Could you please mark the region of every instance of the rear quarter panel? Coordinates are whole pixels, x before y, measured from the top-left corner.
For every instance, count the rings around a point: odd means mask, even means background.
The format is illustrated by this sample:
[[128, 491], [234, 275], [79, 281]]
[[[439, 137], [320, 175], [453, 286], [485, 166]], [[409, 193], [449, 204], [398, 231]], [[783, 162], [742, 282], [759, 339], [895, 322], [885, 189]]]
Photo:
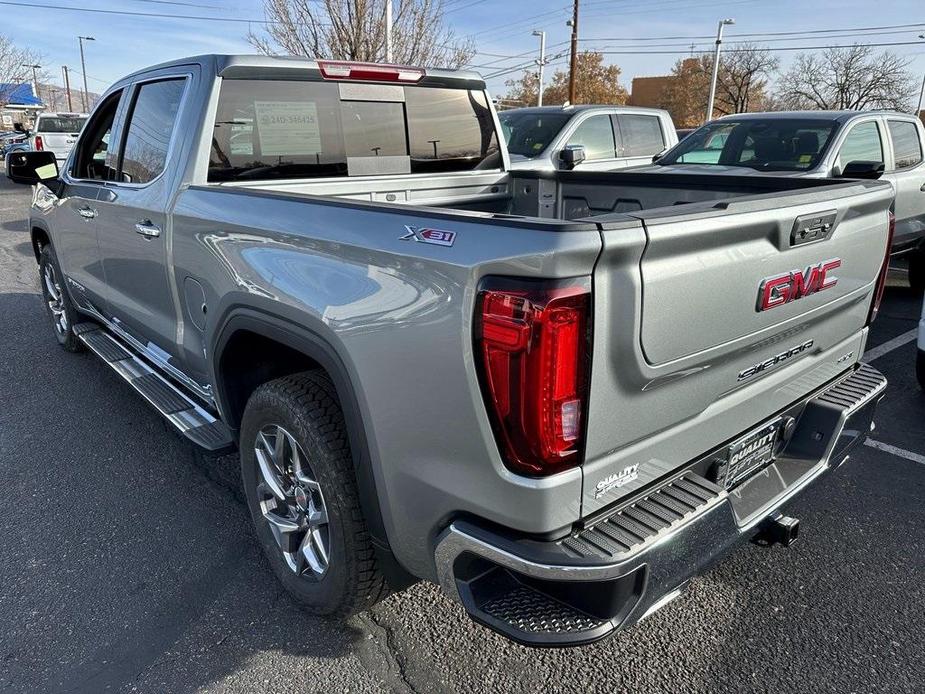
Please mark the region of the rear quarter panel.
[[[370, 450], [371, 464], [388, 537], [396, 556], [413, 574], [432, 575], [432, 532], [451, 515], [471, 513], [525, 532], [546, 532], [569, 525], [580, 516], [581, 470], [575, 469], [540, 481], [513, 475], [502, 464], [485, 411], [474, 368], [472, 326], [476, 288], [483, 275], [556, 278], [590, 275], [601, 246], [601, 236], [592, 224], [583, 231], [547, 231], [479, 216], [315, 200], [307, 196], [258, 194], [241, 189], [194, 187], [179, 194], [173, 221], [174, 270], [179, 287], [190, 276], [203, 286], [209, 310], [204, 335], [187, 323], [184, 338], [189, 355], [204, 347], [211, 362], [216, 329], [236, 306], [254, 307], [296, 322], [325, 339], [342, 359], [356, 394]], [[403, 240], [408, 225], [456, 232], [454, 244], [450, 247]]]

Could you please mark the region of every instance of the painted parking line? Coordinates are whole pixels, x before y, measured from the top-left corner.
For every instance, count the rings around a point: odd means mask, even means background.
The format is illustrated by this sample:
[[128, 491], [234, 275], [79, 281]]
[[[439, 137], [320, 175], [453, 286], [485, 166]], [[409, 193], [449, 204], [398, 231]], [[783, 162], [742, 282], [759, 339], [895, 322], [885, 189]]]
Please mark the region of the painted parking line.
[[868, 363], [883, 356], [892, 351], [914, 340], [918, 333], [918, 329], [914, 328], [884, 343], [866, 351], [863, 357], [863, 361]]
[[917, 463], [925, 465], [925, 456], [899, 448], [895, 446], [868, 438], [864, 441], [865, 445], [903, 458]]

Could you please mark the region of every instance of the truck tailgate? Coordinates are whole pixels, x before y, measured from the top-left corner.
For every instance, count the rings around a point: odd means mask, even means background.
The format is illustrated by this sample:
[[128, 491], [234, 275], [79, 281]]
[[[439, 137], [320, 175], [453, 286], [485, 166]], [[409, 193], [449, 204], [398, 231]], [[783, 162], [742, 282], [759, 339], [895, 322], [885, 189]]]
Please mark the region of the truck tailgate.
[[[594, 337], [584, 484], [583, 514], [595, 511], [736, 436], [811, 392], [856, 362], [863, 347], [864, 327], [887, 244], [892, 188], [879, 182], [850, 182], [826, 187], [633, 212], [637, 225], [604, 222], [604, 247], [594, 274]], [[616, 478], [625, 483], [603, 495], [596, 491]]]

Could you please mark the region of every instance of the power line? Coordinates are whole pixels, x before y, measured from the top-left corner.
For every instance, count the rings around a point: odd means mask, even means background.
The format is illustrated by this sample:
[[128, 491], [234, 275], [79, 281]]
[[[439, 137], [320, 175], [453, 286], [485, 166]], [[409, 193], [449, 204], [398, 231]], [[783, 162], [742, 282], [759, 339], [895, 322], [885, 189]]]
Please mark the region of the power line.
[[[833, 45], [799, 46], [767, 47], [756, 47], [751, 50], [758, 52], [776, 52], [817, 50], [862, 47], [885, 47], [915, 45], [921, 45], [922, 41], [907, 41], [903, 42], [861, 43]], [[588, 50], [607, 55], [671, 55], [688, 54], [690, 50], [674, 51], [612, 51], [608, 50], [598, 51], [592, 48]]]
[[[925, 27], [925, 23], [914, 23], [910, 24], [890, 25], [867, 27], [858, 27], [834, 29], [824, 29], [797, 31], [779, 32], [731, 33], [726, 36], [731, 38], [752, 37], [791, 36], [830, 33], [862, 32], [895, 29], [906, 29], [913, 31]], [[620, 37], [602, 37], [579, 39], [583, 41], [639, 41], [664, 40], [714, 39], [714, 35], [674, 35], [672, 36]]]
[[[276, 24], [282, 24], [286, 22], [263, 19], [250, 19], [223, 17], [172, 14], [123, 10], [113, 10], [93, 8], [76, 7], [10, 0], [0, 0], [0, 5], [8, 6], [58, 10], [108, 15], [114, 15], [157, 18], [180, 19], [237, 23]], [[303, 23], [293, 22], [297, 25], [308, 26]]]

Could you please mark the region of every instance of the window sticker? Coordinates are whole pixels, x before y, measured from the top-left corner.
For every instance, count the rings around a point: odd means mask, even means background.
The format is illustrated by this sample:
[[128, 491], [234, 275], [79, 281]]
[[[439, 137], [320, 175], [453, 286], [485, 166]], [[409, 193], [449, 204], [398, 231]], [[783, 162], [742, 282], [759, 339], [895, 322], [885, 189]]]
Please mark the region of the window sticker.
[[298, 102], [258, 101], [255, 104], [257, 126], [261, 151], [263, 155], [309, 155], [322, 153], [321, 140], [316, 106], [315, 102]]

